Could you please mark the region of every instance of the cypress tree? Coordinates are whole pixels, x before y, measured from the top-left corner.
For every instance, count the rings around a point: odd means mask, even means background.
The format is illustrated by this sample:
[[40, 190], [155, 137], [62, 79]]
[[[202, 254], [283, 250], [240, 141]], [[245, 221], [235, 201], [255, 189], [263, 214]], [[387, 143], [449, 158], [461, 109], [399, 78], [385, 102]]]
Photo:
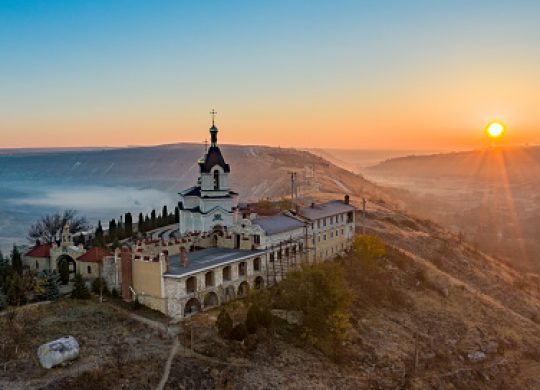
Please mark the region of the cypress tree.
[[141, 233], [144, 231], [144, 221], [143, 214], [141, 213], [139, 214], [138, 227], [138, 232]]
[[149, 230], [151, 230], [151, 223], [150, 219], [148, 215], [145, 216], [144, 226], [144, 230], [145, 232]]
[[12, 262], [13, 270], [20, 276], [22, 276], [23, 268], [23, 264], [20, 252], [19, 251], [15, 245], [14, 244], [11, 259], [12, 257]]
[[156, 212], [154, 208], [151, 213], [151, 229], [155, 229], [156, 227]]
[[133, 225], [132, 214], [128, 212], [128, 213], [125, 214], [125, 222], [124, 227], [125, 233], [125, 237], [132, 237], [133, 235]]
[[94, 240], [94, 246], [99, 247], [104, 247], [105, 245], [104, 238], [104, 234], [103, 229], [101, 223], [101, 221], [98, 221], [98, 227], [96, 228]]
[[164, 226], [169, 224], [169, 218], [167, 205], [164, 205], [163, 207], [162, 216], [163, 220], [163, 224]]
[[114, 242], [117, 238], [117, 227], [115, 219], [112, 219], [109, 223], [109, 230], [108, 234], [109, 242]]
[[90, 297], [90, 292], [80, 273], [77, 273], [75, 277], [75, 281], [71, 297], [75, 299], [89, 299]]
[[59, 273], [61, 282], [65, 285], [69, 282], [69, 266], [68, 262], [64, 257], [60, 262], [58, 267], [59, 269]]
[[16, 306], [21, 305], [26, 303], [26, 296], [25, 292], [24, 283], [20, 275], [16, 272], [15, 272], [12, 279], [9, 281], [7, 293], [7, 300], [9, 304]]

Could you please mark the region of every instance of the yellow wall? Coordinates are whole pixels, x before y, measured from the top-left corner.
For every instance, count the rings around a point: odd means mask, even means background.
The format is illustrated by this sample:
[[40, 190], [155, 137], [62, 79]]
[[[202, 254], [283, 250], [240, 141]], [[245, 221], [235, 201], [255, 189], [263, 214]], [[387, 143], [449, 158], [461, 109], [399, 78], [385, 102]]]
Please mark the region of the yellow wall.
[[[27, 257], [25, 257], [24, 261], [27, 266], [32, 270], [41, 271], [45, 269], [49, 269], [50, 267], [48, 258]], [[36, 269], [36, 261], [39, 265], [38, 269], [37, 267]]]
[[[310, 261], [319, 261], [324, 260], [337, 254], [342, 250], [347, 249], [346, 230], [347, 227], [344, 223], [330, 228], [330, 227], [323, 232], [315, 234], [315, 242], [314, 246], [309, 238], [309, 247], [315, 249], [310, 252]], [[336, 235], [336, 230], [339, 230], [339, 235]], [[324, 234], [326, 234], [326, 240], [324, 240]], [[341, 232], [343, 227], [343, 235]], [[333, 237], [331, 236], [333, 231]], [[320, 236], [320, 242], [318, 241]], [[321, 251], [322, 253], [322, 259], [321, 256]]]
[[137, 260], [132, 260], [132, 280], [133, 284], [132, 287], [139, 296], [144, 292], [144, 295], [149, 295], [156, 297], [163, 298], [161, 285], [162, 281], [162, 268], [161, 262], [152, 262]]
[[[83, 262], [77, 261], [76, 263], [76, 267], [77, 273], [80, 273], [84, 279], [94, 279], [100, 277], [100, 264], [95, 262]], [[90, 267], [90, 274], [88, 271], [88, 267]]]

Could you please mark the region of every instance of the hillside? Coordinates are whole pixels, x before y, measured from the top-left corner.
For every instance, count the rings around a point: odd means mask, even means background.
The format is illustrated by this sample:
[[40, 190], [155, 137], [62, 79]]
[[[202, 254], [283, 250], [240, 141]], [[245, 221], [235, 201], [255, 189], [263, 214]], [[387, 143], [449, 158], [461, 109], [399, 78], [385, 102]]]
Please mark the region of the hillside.
[[380, 185], [387, 187], [387, 191], [392, 193], [391, 197], [404, 208], [416, 214], [433, 219], [465, 237], [466, 241], [492, 254], [505, 259], [526, 270], [538, 272], [540, 265], [540, 244], [537, 238], [540, 216], [540, 147], [503, 148], [425, 156], [414, 156], [389, 160], [364, 171], [365, 176]]
[[[78, 309], [68, 302], [53, 303], [52, 309], [40, 309], [40, 324], [57, 324], [81, 337], [83, 355], [71, 365], [45, 373], [39, 370], [33, 354], [24, 352], [8, 366], [10, 374], [0, 381], [0, 385], [9, 387], [57, 389], [64, 388], [153, 388], [161, 380], [165, 380], [165, 389], [198, 388], [363, 389], [524, 389], [537, 389], [540, 385], [540, 314], [540, 295], [538, 279], [524, 276], [489, 256], [476, 250], [431, 222], [394, 211], [382, 205], [370, 203], [367, 211], [366, 228], [368, 233], [380, 235], [388, 245], [387, 254], [377, 262], [385, 277], [372, 281], [351, 279], [352, 288], [355, 293], [342, 362], [336, 365], [301, 338], [301, 328], [280, 323], [270, 330], [263, 329], [243, 342], [224, 340], [218, 336], [214, 324], [220, 309], [199, 313], [180, 325], [180, 347], [170, 356], [167, 352], [175, 350], [169, 334], [174, 325], [170, 324], [159, 334], [137, 324], [143, 315], [155, 320], [157, 315], [143, 310], [130, 320], [112, 317], [110, 306], [86, 305]], [[100, 329], [114, 325], [116, 334], [122, 334], [121, 321], [129, 328], [129, 344], [142, 355], [129, 353], [123, 378], [119, 377], [114, 361], [114, 350], [106, 350], [104, 361], [96, 361], [96, 347], [110, 343]], [[236, 300], [225, 306], [236, 322], [244, 319], [248, 301]], [[31, 349], [49, 337], [39, 325], [32, 328]], [[388, 299], [374, 304], [369, 299], [387, 290], [395, 292]], [[74, 316], [93, 319], [77, 325], [70, 322]], [[133, 370], [139, 365], [146, 366], [146, 370]], [[361, 230], [363, 222], [359, 217], [357, 229]], [[167, 354], [171, 370], [167, 370]], [[164, 324], [165, 318], [157, 317]]]
[[[379, 264], [387, 271], [385, 278], [363, 287], [359, 279], [356, 289], [359, 295], [353, 302], [344, 362], [337, 366], [317, 351], [288, 336], [287, 331], [269, 335], [264, 332], [241, 343], [223, 341], [216, 337], [214, 323], [218, 310], [193, 317], [193, 324], [197, 329], [196, 356], [188, 360], [179, 356], [173, 361], [174, 372], [166, 388], [173, 389], [187, 374], [197, 383], [228, 384], [233, 388], [275, 388], [360, 389], [537, 389], [540, 385], [539, 344], [540, 340], [540, 297], [537, 279], [529, 279], [489, 256], [476, 250], [431, 222], [415, 218], [380, 205], [370, 204], [366, 227], [368, 233], [380, 235], [389, 245], [389, 251]], [[396, 303], [371, 304], [365, 297], [376, 295], [378, 290], [394, 289]], [[236, 302], [228, 307], [236, 321], [242, 320], [242, 303]], [[415, 349], [419, 357], [415, 366]], [[363, 223], [359, 220], [358, 231]]]
[[[204, 145], [179, 144], [154, 147], [105, 150], [0, 156], [0, 220], [0, 250], [8, 251], [14, 242], [21, 244], [26, 243], [25, 237], [27, 229], [40, 215], [68, 207], [76, 209], [86, 216], [92, 224], [96, 225], [98, 220], [117, 218], [127, 212], [148, 214], [153, 209], [160, 210], [166, 203], [172, 211], [178, 200], [177, 193], [196, 184], [198, 175], [197, 162], [204, 152]], [[309, 152], [271, 147], [223, 145], [221, 148], [227, 162], [231, 166], [230, 183], [232, 189], [239, 193], [239, 201], [255, 201], [267, 197], [279, 199], [284, 196], [290, 196], [290, 171], [298, 172], [299, 194], [303, 202], [309, 203], [311, 193], [326, 194], [331, 198], [342, 197], [346, 192], [389, 200], [377, 187], [360, 176], [340, 168]]]

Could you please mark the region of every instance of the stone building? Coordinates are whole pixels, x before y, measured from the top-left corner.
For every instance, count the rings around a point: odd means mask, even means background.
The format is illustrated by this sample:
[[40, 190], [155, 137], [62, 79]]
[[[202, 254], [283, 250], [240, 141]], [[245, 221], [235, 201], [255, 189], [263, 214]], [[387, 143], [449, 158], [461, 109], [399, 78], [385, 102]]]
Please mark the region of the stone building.
[[196, 312], [246, 295], [252, 290], [259, 290], [280, 281], [290, 269], [300, 265], [330, 259], [350, 247], [354, 232], [356, 208], [349, 204], [348, 196], [341, 200], [307, 206], [283, 212], [272, 210], [249, 210], [238, 207], [237, 194], [229, 188], [230, 166], [226, 163], [217, 143], [217, 129], [212, 121], [210, 147], [198, 162], [200, 176], [195, 186], [179, 193], [180, 221], [178, 227], [178, 236], [169, 239], [143, 240], [130, 247], [118, 248], [113, 255], [98, 247], [87, 251], [81, 246], [75, 246], [68, 227], [64, 228], [59, 245], [39, 246], [26, 254], [25, 261], [30, 268], [56, 270], [60, 260], [67, 259], [71, 272], [81, 272], [84, 278], [92, 279], [102, 275], [110, 289], [116, 288], [127, 301], [136, 298], [143, 304], [173, 317], [184, 317]]
[[237, 194], [230, 189], [228, 178], [230, 170], [217, 144], [217, 129], [213, 122], [210, 130], [212, 142], [210, 148], [198, 162], [200, 174], [197, 185], [180, 193], [180, 210], [179, 237], [168, 240], [143, 241], [132, 247], [117, 251], [115, 258], [120, 267], [122, 294], [127, 300], [137, 297], [140, 302], [173, 317], [184, 317], [193, 313], [246, 295], [253, 289], [258, 290], [275, 283], [285, 276], [288, 270], [302, 264], [329, 259], [349, 248], [354, 234], [355, 207], [349, 204], [349, 198], [278, 213], [272, 212], [263, 216], [237, 207]]

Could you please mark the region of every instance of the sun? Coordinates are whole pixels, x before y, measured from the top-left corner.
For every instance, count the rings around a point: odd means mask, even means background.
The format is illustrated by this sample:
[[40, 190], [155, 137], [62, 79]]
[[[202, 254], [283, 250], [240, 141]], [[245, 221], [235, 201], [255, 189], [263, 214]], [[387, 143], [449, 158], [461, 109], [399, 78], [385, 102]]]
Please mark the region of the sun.
[[502, 122], [494, 121], [488, 124], [486, 128], [486, 133], [488, 137], [492, 138], [496, 138], [500, 136], [504, 133], [506, 129], [505, 125]]

